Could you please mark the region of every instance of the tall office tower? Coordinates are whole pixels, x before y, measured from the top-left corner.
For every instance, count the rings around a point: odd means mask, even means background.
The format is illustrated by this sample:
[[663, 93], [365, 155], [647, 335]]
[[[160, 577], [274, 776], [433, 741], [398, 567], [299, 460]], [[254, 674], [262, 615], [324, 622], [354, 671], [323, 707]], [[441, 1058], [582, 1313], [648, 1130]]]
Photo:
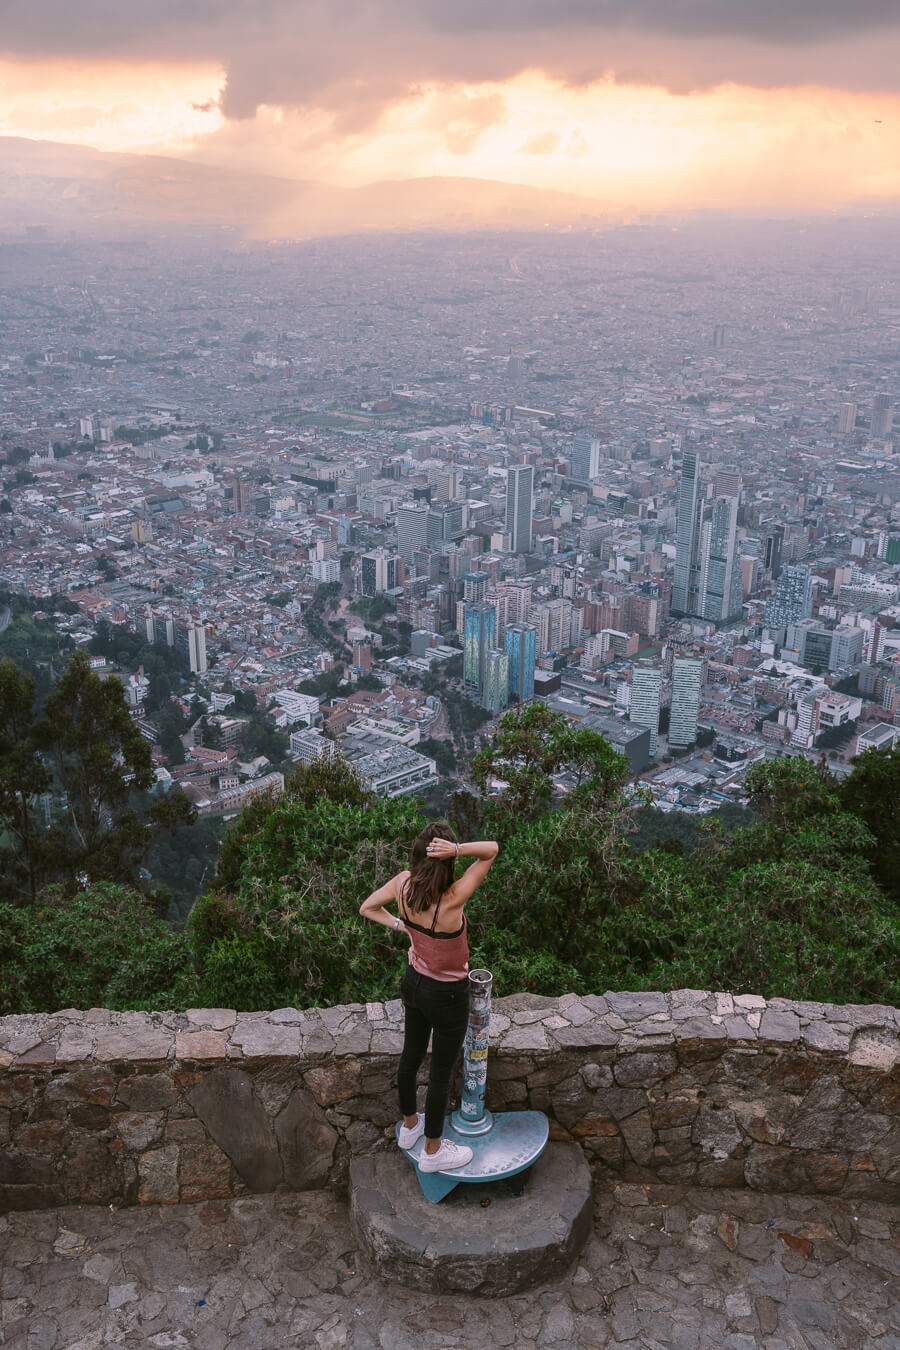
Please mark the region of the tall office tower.
[[507, 612], [509, 622], [527, 623], [532, 602], [533, 586], [530, 580], [523, 580], [507, 582], [501, 589], [506, 593], [508, 601]]
[[236, 514], [248, 514], [252, 512], [254, 496], [253, 485], [246, 479], [236, 476], [232, 479], [233, 507]]
[[519, 703], [529, 702], [534, 696], [534, 676], [536, 656], [536, 630], [534, 625], [522, 622], [508, 624], [506, 631], [506, 649], [509, 660], [508, 667], [509, 690], [517, 696]]
[[362, 556], [360, 568], [360, 589], [362, 595], [371, 597], [400, 586], [404, 579], [404, 570], [403, 561], [399, 556], [388, 554], [384, 549], [376, 549]]
[[464, 589], [464, 599], [468, 602], [476, 602], [484, 599], [491, 579], [490, 573], [478, 570], [466, 573], [463, 579]]
[[486, 592], [484, 598], [485, 602], [491, 604], [495, 612], [495, 640], [498, 647], [503, 647], [505, 643], [505, 635], [508, 619], [508, 600], [503, 591], [491, 588]]
[[818, 712], [817, 701], [815, 692], [811, 691], [798, 700], [796, 711], [797, 717], [796, 726], [792, 736], [791, 743], [792, 747], [810, 748], [814, 745], [818, 729]]
[[485, 669], [481, 701], [483, 708], [493, 716], [497, 716], [508, 705], [508, 656], [505, 650], [498, 648], [491, 648], [486, 652]]
[[433, 538], [429, 538], [429, 528], [431, 511], [427, 503], [414, 504], [404, 503], [397, 507], [397, 526], [398, 552], [405, 559], [411, 563], [415, 549], [428, 546], [435, 542]]
[[647, 664], [639, 663], [633, 667], [629, 716], [630, 721], [649, 730], [650, 734], [649, 752], [652, 759], [656, 759], [662, 676], [662, 669]]
[[673, 689], [668, 738], [670, 747], [688, 747], [696, 741], [702, 678], [703, 662], [698, 659], [676, 656], [673, 661]]
[[700, 504], [698, 491], [700, 470], [700, 464], [695, 454], [684, 453], [677, 500], [676, 551], [671, 607], [671, 612], [677, 615], [692, 614], [696, 611], [697, 588], [697, 547], [698, 543]]
[[206, 634], [204, 625], [186, 621], [179, 621], [175, 624], [174, 641], [175, 650], [185, 667], [194, 673], [205, 673], [207, 669]]
[[783, 548], [785, 531], [783, 525], [778, 525], [766, 534], [764, 542], [764, 555], [763, 560], [765, 568], [770, 571], [773, 580], [777, 581], [781, 573]]
[[590, 432], [579, 431], [574, 436], [571, 454], [571, 477], [577, 480], [586, 482], [597, 476], [599, 471], [600, 449], [600, 440], [591, 436]]
[[454, 469], [449, 469], [444, 472], [440, 472], [437, 477], [437, 496], [439, 501], [452, 501], [458, 497], [460, 486], [460, 473]]
[[777, 583], [775, 595], [769, 598], [766, 603], [764, 617], [765, 626], [771, 628], [781, 628], [811, 616], [812, 610], [812, 578], [809, 566], [802, 564], [783, 567]]
[[494, 630], [495, 622], [495, 612], [492, 606], [483, 602], [465, 605], [464, 618], [464, 682], [471, 689], [482, 693], [486, 668], [486, 656], [488, 651], [495, 646]]
[[893, 419], [892, 403], [890, 395], [886, 393], [880, 393], [875, 395], [872, 408], [870, 434], [873, 439], [883, 439], [891, 434]]
[[712, 344], [714, 348], [721, 348], [725, 346], [726, 342], [726, 326], [723, 324], [714, 325]]
[[719, 496], [713, 503], [709, 517], [701, 526], [699, 592], [699, 606], [691, 612], [718, 624], [741, 615], [743, 592], [737, 548], [737, 518], [739, 503], [738, 496]]
[[733, 466], [721, 466], [716, 469], [713, 480], [715, 496], [740, 497], [742, 480], [739, 470]]
[[153, 614], [153, 640], [155, 644], [174, 647], [174, 620], [171, 615], [159, 614]]
[[532, 528], [534, 469], [529, 465], [516, 465], [510, 467], [507, 472], [506, 509], [505, 528], [510, 537], [510, 550], [514, 553], [530, 553]]
[[758, 585], [759, 563], [759, 558], [755, 556], [742, 554], [740, 558], [740, 569], [742, 584], [743, 598], [746, 599], [754, 593]]
[[855, 427], [857, 412], [857, 406], [855, 402], [848, 401], [841, 404], [838, 415], [838, 423], [837, 430], [838, 434], [845, 435], [851, 433]]

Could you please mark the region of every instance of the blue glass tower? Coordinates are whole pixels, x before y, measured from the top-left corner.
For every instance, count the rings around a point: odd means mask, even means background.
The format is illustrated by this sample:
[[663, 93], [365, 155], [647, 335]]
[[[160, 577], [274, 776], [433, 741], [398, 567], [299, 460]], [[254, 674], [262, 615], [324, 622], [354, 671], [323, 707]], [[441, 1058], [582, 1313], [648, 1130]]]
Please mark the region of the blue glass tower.
[[515, 693], [521, 704], [534, 698], [534, 680], [536, 649], [536, 626], [526, 623], [507, 624], [506, 633], [506, 649], [508, 657], [508, 675], [510, 692]]

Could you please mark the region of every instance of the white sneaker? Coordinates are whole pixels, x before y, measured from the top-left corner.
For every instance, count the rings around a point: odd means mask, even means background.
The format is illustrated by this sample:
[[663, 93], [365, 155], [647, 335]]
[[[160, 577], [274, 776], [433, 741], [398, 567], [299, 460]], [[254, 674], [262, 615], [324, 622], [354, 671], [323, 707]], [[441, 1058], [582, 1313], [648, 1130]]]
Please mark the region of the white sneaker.
[[401, 1125], [398, 1136], [398, 1141], [399, 1147], [403, 1150], [410, 1150], [422, 1136], [424, 1132], [425, 1123], [423, 1114], [417, 1114], [417, 1124], [411, 1128]]
[[418, 1160], [419, 1171], [427, 1173], [453, 1171], [466, 1165], [473, 1158], [473, 1152], [470, 1147], [458, 1145], [447, 1139], [443, 1139], [437, 1151], [430, 1154], [423, 1149]]

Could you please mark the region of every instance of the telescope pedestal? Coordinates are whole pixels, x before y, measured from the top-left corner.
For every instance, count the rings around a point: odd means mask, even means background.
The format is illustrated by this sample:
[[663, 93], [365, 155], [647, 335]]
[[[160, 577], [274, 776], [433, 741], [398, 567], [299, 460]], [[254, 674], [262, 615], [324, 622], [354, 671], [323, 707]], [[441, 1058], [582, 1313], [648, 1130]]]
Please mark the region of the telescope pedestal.
[[[532, 1166], [546, 1148], [549, 1134], [549, 1121], [543, 1113], [534, 1111], [486, 1114], [482, 1120], [468, 1124], [456, 1111], [446, 1119], [442, 1136], [456, 1143], [468, 1146], [473, 1150], [473, 1157], [468, 1164], [451, 1172], [422, 1173], [418, 1165], [424, 1150], [424, 1138], [420, 1139], [405, 1155], [413, 1162], [420, 1187], [425, 1198], [433, 1203], [439, 1202], [459, 1184], [496, 1181], [514, 1176]], [[395, 1128], [398, 1135], [402, 1121]]]

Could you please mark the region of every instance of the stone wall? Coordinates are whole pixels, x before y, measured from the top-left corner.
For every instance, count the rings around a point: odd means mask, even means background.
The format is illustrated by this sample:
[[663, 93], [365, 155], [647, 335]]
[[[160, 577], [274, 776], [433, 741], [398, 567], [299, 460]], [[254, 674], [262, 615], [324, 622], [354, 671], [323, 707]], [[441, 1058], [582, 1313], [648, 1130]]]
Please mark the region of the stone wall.
[[[397, 1002], [244, 1014], [213, 1008], [177, 1014], [70, 1010], [0, 1019], [0, 1209], [41, 1207], [74, 1202], [113, 1204], [188, 1202], [258, 1191], [343, 1184], [350, 1155], [390, 1146], [396, 1116], [395, 1075], [402, 1038], [402, 1006]], [[888, 1007], [831, 1005], [686, 991], [551, 998], [522, 994], [494, 1000], [487, 1102], [494, 1110], [536, 1108], [550, 1115], [552, 1138], [578, 1140], [596, 1173], [639, 1182], [663, 1181], [825, 1193], [900, 1203], [900, 1013]]]

